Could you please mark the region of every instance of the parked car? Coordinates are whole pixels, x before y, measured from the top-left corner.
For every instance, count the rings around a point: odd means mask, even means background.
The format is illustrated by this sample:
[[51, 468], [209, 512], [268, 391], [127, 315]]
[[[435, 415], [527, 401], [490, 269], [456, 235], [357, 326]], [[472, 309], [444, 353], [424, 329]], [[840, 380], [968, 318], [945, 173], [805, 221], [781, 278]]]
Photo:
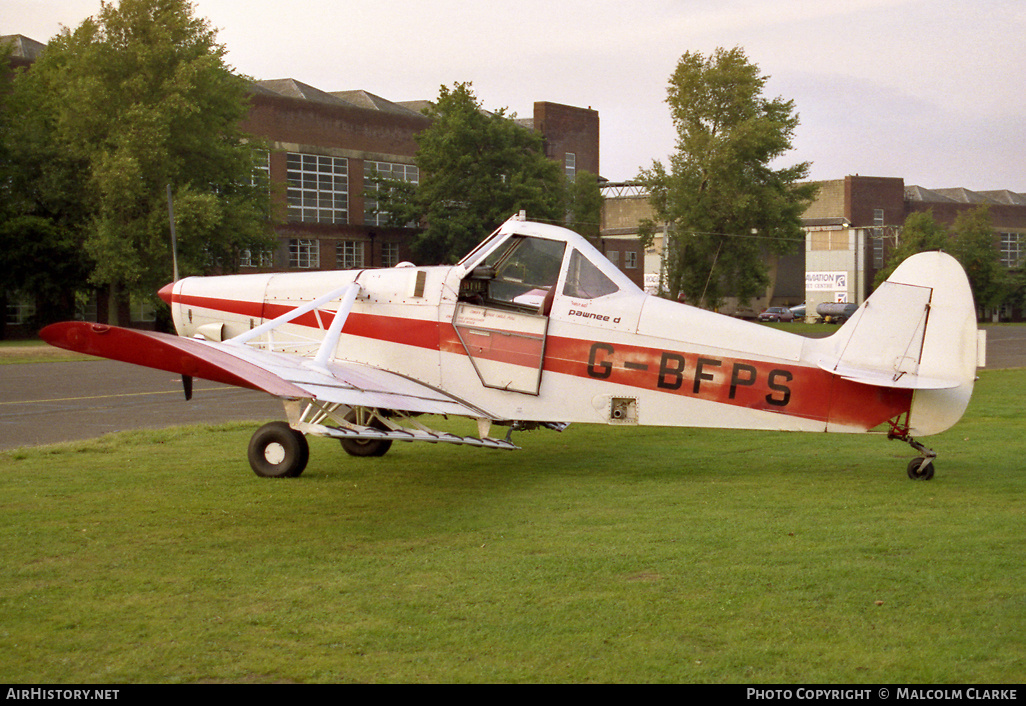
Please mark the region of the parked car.
[[788, 322], [792, 321], [794, 317], [790, 309], [783, 307], [769, 307], [758, 315], [758, 321], [773, 321]]
[[789, 308], [795, 321], [804, 321], [806, 314], [806, 305], [804, 304], [794, 306]]

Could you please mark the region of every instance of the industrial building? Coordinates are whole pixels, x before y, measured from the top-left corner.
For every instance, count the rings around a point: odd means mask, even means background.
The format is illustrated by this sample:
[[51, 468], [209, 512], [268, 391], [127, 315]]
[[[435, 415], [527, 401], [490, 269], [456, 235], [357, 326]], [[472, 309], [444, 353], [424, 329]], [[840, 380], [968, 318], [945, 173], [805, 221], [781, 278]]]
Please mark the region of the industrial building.
[[[918, 212], [930, 212], [939, 224], [950, 227], [961, 213], [987, 206], [1000, 248], [1001, 262], [1009, 269], [1022, 268], [1026, 235], [1026, 195], [1009, 191], [973, 191], [963, 188], [928, 189], [920, 186], [905, 184], [902, 178], [855, 176], [821, 182], [818, 199], [805, 211], [804, 225], [807, 232], [805, 259], [805, 300], [809, 314], [822, 302], [848, 302], [859, 304], [870, 294], [877, 272], [884, 267], [900, 236], [901, 227], [908, 216]], [[1007, 305], [1002, 311], [980, 311], [980, 316], [997, 320], [1018, 320], [1022, 318], [1022, 310]]]
[[[929, 211], [941, 225], [951, 226], [959, 214], [987, 205], [1004, 266], [1016, 270], [1026, 264], [1026, 194], [1007, 191], [973, 191], [963, 188], [930, 189], [913, 185], [906, 186], [903, 178], [850, 175], [841, 179], [818, 182], [819, 194], [803, 215], [805, 246], [799, 253], [774, 259], [771, 269], [772, 285], [765, 295], [744, 306], [728, 300], [722, 312], [746, 317], [769, 306], [791, 306], [804, 303], [811, 314], [821, 302], [849, 302], [859, 304], [871, 293], [875, 275], [886, 263], [906, 218], [913, 213]], [[602, 237], [627, 243], [637, 240], [639, 221], [654, 216], [643, 186], [636, 183], [604, 184]], [[644, 257], [645, 288], [656, 292], [660, 276], [662, 239], [659, 233]], [[1021, 320], [1024, 312], [1011, 306], [997, 312], [980, 312], [981, 316], [1006, 320]]]

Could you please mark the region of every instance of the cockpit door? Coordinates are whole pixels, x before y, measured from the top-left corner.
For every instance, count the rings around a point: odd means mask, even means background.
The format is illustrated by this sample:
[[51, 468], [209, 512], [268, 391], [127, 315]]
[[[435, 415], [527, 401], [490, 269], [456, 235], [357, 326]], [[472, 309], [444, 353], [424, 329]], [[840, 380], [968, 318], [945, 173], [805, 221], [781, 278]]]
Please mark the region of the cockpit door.
[[454, 324], [457, 334], [483, 385], [488, 387], [534, 395], [539, 394], [548, 322], [548, 317], [464, 303], [459, 303], [456, 309]]
[[539, 395], [550, 309], [567, 244], [559, 241], [513, 235], [507, 243], [493, 252], [463, 280], [453, 322], [457, 334], [483, 385], [487, 387], [533, 395]]

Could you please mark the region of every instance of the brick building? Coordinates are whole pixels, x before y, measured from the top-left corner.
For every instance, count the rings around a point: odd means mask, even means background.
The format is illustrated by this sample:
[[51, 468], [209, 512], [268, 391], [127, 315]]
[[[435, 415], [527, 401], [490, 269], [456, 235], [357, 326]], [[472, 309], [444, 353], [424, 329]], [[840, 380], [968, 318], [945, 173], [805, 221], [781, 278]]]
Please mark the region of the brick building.
[[[367, 268], [392, 266], [410, 258], [408, 243], [413, 230], [386, 226], [373, 212], [375, 202], [368, 192], [376, 188], [370, 178], [375, 174], [416, 182], [421, 178], [415, 163], [416, 135], [431, 124], [422, 111], [428, 101], [397, 103], [365, 91], [328, 92], [292, 79], [255, 81], [251, 89], [249, 114], [242, 126], [245, 131], [266, 142], [269, 149], [260, 153], [260, 169], [265, 170], [272, 185], [272, 197], [281, 201], [286, 221], [275, 229], [280, 243], [275, 251], [243, 254], [242, 271]], [[560, 164], [571, 179], [581, 170], [599, 175], [599, 116], [595, 110], [545, 102], [535, 102], [532, 117], [515, 121], [526, 129], [537, 131], [543, 138], [546, 156]], [[29, 68], [46, 46], [20, 35], [1, 37], [0, 41], [13, 44], [12, 68]], [[33, 306], [23, 297], [10, 298], [7, 322], [16, 327], [31, 316]], [[488, 224], [482, 224], [482, 239], [487, 235]], [[131, 311], [132, 321], [139, 321], [138, 312]]]
[[[883, 268], [900, 235], [900, 229], [908, 215], [919, 212], [930, 212], [938, 223], [950, 227], [959, 214], [987, 205], [1000, 248], [1002, 264], [1011, 269], [1021, 268], [1026, 254], [1026, 195], [1009, 191], [972, 191], [962, 188], [928, 189], [918, 186], [906, 186], [902, 178], [853, 176], [822, 182], [817, 200], [806, 210], [804, 221], [808, 235], [806, 241], [806, 294], [807, 310], [811, 315], [818, 303], [826, 301], [845, 301], [859, 304], [871, 293], [874, 280], [879, 270]], [[1004, 311], [979, 313], [990, 318], [1022, 319], [1022, 311], [1007, 306]]]
[[[272, 184], [280, 184], [286, 203], [286, 223], [277, 229], [281, 244], [277, 252], [251, 256], [244, 264], [247, 268], [283, 270], [387, 267], [409, 258], [407, 243], [411, 233], [409, 228], [387, 227], [374, 212], [372, 175], [379, 174], [417, 183], [420, 175], [415, 163], [416, 135], [430, 125], [430, 120], [419, 111], [427, 102], [395, 103], [365, 91], [325, 92], [292, 79], [255, 82], [253, 89], [250, 114], [242, 128], [270, 143], [266, 166]], [[579, 169], [599, 174], [599, 123], [597, 111], [545, 102], [536, 102], [533, 118], [516, 121], [527, 129], [537, 130], [544, 139], [546, 156], [561, 164], [571, 179]]]

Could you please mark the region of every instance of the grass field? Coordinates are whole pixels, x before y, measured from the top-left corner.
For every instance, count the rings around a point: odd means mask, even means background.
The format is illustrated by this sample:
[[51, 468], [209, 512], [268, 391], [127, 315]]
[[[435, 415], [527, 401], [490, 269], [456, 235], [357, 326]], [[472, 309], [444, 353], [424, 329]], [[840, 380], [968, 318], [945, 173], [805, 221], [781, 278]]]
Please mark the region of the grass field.
[[79, 360], [96, 360], [91, 356], [80, 354], [50, 346], [36, 339], [29, 340], [0, 341], [0, 365]]
[[254, 426], [195, 427], [117, 435], [89, 442], [0, 453], [0, 682], [80, 683], [263, 682], [479, 682], [1020, 683], [1026, 680], [1026, 456], [1022, 406], [1026, 370], [985, 371], [964, 422], [928, 443], [940, 453], [935, 480], [912, 482], [904, 475], [909, 447], [877, 437], [591, 427], [516, 435], [517, 453], [397, 443], [383, 459], [352, 460], [326, 439], [313, 439], [311, 464], [299, 480], [260, 480], [249, 471], [244, 450]]

